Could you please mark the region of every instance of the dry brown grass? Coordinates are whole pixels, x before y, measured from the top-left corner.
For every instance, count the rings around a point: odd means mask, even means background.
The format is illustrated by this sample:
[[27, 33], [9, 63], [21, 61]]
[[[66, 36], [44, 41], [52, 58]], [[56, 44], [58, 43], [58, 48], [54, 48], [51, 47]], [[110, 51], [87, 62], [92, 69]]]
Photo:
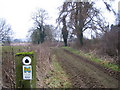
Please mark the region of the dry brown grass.
[[15, 54], [19, 52], [25, 52], [34, 51], [36, 55], [36, 61], [37, 65], [36, 66], [37, 71], [36, 73], [37, 77], [36, 81], [37, 79], [37, 88], [40, 88], [45, 87], [44, 82], [43, 84], [43, 79], [47, 73], [51, 68], [50, 53], [49, 43], [43, 43], [45, 44], [35, 45], [29, 45], [24, 47], [20, 46], [21, 47], [22, 47], [21, 49], [17, 48], [18, 49], [14, 48], [16, 46], [10, 47], [5, 47], [2, 53], [3, 57], [2, 58], [3, 63], [2, 61], [2, 65], [3, 71], [2, 69], [3, 74], [2, 72], [3, 76], [2, 74], [3, 82], [3, 87], [6, 88], [15, 88], [15, 64], [14, 60], [15, 58]]
[[47, 73], [48, 73], [51, 68], [51, 64], [50, 57], [51, 56], [50, 49], [47, 43], [43, 43], [45, 44], [37, 45], [32, 45], [30, 46], [32, 51], [35, 51], [36, 55], [37, 65], [36, 67], [37, 71], [36, 73], [37, 77], [37, 88], [41, 88], [45, 87], [45, 84], [43, 82], [43, 77], [44, 79]]
[[3, 47], [1, 48], [3, 48], [2, 51], [2, 80], [3, 88], [15, 88], [15, 54], [18, 52], [22, 51], [22, 48], [19, 47], [5, 46]]

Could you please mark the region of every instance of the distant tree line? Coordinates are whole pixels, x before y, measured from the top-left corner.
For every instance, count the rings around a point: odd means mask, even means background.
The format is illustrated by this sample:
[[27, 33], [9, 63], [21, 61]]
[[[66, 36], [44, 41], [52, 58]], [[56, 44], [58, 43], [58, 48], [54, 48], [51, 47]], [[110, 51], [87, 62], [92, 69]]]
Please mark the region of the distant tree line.
[[54, 29], [55, 28], [51, 25], [48, 25], [44, 22], [49, 18], [48, 15], [47, 11], [46, 11], [43, 9], [38, 9], [37, 11], [33, 13], [32, 18], [34, 22], [35, 27], [33, 29], [32, 27], [32, 31], [31, 29], [32, 33], [30, 37], [31, 37], [32, 43], [36, 44], [40, 44], [44, 42], [46, 40], [52, 41], [53, 39], [53, 33], [52, 33]]
[[[74, 36], [77, 37], [77, 41], [80, 47], [84, 45], [84, 32], [89, 30], [91, 35], [91, 38], [102, 38], [100, 37], [110, 30], [105, 27], [109, 26], [108, 22], [106, 22], [104, 17], [99, 9], [98, 9], [94, 6], [96, 1], [86, 2], [76, 2], [72, 1], [70, 2], [64, 2], [62, 6], [60, 7], [59, 8], [59, 15], [57, 19], [58, 27], [60, 27], [62, 26], [62, 28], [60, 28], [62, 36], [64, 43], [65, 46], [68, 46], [68, 38], [70, 37], [74, 38]], [[34, 22], [34, 26], [31, 31], [32, 31], [31, 36], [30, 35], [32, 43], [38, 44], [42, 43], [47, 40], [49, 40], [47, 41], [53, 40], [57, 37], [54, 34], [55, 29], [54, 28], [52, 25], [48, 25], [44, 22], [49, 18], [48, 16], [48, 12], [43, 9], [39, 9], [35, 12], [33, 13], [32, 18]], [[115, 16], [116, 14], [116, 12], [112, 9], [111, 5], [107, 3], [107, 1], [102, 0], [104, 4], [105, 5], [107, 10], [113, 12]], [[92, 32], [94, 32], [94, 35], [92, 35]], [[111, 3], [114, 1], [110, 1]], [[118, 20], [119, 22], [119, 17]], [[62, 25], [61, 24], [62, 22]]]

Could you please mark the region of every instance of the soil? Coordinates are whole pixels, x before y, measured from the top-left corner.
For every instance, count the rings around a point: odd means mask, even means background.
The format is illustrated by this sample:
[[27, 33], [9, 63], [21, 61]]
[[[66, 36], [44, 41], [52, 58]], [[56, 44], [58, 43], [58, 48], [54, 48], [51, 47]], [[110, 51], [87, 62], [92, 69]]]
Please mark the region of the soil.
[[54, 53], [55, 53], [60, 64], [65, 71], [69, 76], [69, 80], [70, 79], [72, 83], [72, 87], [77, 88], [118, 88], [119, 84], [118, 82], [119, 80], [118, 81], [119, 72], [116, 72], [109, 69], [101, 66], [81, 56], [76, 55], [70, 52], [63, 49], [57, 48], [58, 49], [54, 49]]

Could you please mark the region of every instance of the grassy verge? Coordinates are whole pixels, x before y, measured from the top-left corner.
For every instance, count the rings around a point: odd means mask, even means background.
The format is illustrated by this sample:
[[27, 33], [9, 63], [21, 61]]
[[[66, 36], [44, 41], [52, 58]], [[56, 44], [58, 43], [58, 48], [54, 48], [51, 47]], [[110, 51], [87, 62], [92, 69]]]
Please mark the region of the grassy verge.
[[69, 80], [68, 81], [68, 76], [67, 75], [62, 68], [56, 59], [56, 57], [54, 54], [52, 57], [52, 62], [53, 70], [50, 71], [46, 77], [44, 81], [48, 88], [70, 88], [71, 86], [71, 84]]
[[25, 47], [23, 46], [2, 46], [2, 52], [15, 52], [16, 53], [20, 51], [20, 49], [23, 49]]
[[120, 70], [119, 66], [111, 63], [104, 60], [102, 60], [96, 57], [90, 53], [85, 53], [81, 51], [79, 51], [69, 47], [61, 47], [73, 53], [87, 58], [92, 61], [97, 63], [100, 64], [105, 67], [110, 68], [115, 71], [120, 71]]

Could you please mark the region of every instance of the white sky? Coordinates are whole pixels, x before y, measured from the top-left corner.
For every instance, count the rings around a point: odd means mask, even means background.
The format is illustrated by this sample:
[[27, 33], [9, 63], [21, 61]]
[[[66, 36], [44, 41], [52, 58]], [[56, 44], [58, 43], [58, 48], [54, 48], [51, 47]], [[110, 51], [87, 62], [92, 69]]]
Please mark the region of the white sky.
[[[33, 25], [33, 21], [31, 20], [31, 16], [32, 12], [33, 12], [38, 8], [42, 8], [46, 10], [51, 18], [49, 21], [49, 24], [55, 24], [55, 21], [58, 16], [58, 10], [57, 8], [62, 5], [62, 4], [64, 0], [0, 0], [0, 18], [5, 18], [7, 21], [12, 27], [12, 29], [14, 33], [14, 38], [22, 38], [20, 39], [26, 38], [27, 33], [28, 35], [28, 31]], [[107, 18], [108, 18], [111, 23], [115, 22], [114, 21], [114, 18], [110, 18], [114, 16], [107, 14], [105, 14]], [[114, 0], [117, 2], [115, 3], [114, 4], [114, 9], [117, 9], [118, 7], [118, 1], [120, 0]], [[101, 7], [101, 5], [99, 2], [99, 6]]]
[[33, 12], [38, 8], [42, 8], [46, 10], [51, 18], [49, 21], [50, 24], [54, 24], [55, 22], [56, 17], [57, 19], [57, 12], [58, 14], [57, 6], [58, 8], [61, 4], [62, 5], [63, 0], [0, 0], [0, 18], [5, 18], [10, 25], [12, 26], [12, 30], [13, 30], [15, 36], [13, 37], [18, 38], [25, 38], [27, 34], [27, 32], [33, 25], [31, 18], [32, 12]]

